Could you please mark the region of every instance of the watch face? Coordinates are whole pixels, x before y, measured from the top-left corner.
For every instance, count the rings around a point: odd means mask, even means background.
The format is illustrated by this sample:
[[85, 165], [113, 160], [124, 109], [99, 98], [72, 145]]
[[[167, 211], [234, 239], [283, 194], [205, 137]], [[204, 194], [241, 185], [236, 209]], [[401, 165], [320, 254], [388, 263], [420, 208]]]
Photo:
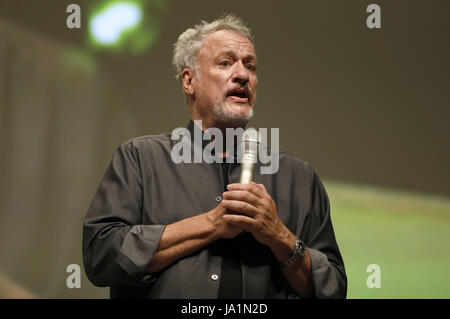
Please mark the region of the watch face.
[[281, 267], [285, 267], [293, 265], [300, 261], [305, 255], [306, 251], [304, 243], [299, 239], [298, 239], [293, 243], [294, 251], [291, 257], [287, 260], [281, 263], [280, 262]]
[[295, 243], [296, 250], [298, 254], [302, 257], [304, 256], [306, 251], [305, 252], [305, 247], [304, 243], [300, 240], [297, 240]]

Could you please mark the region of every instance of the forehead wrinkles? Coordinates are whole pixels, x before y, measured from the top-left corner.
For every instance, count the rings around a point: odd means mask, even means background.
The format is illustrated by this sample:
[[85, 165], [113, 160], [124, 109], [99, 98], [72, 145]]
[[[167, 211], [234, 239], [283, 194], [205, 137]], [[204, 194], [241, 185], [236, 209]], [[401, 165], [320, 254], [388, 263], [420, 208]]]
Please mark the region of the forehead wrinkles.
[[237, 34], [231, 38], [231, 34], [225, 34], [221, 36], [217, 34], [213, 34], [206, 39], [204, 44], [200, 50], [199, 55], [205, 54], [211, 58], [215, 57], [225, 52], [230, 51], [236, 53], [238, 56], [245, 57], [249, 55], [254, 56], [256, 59], [256, 54], [253, 46], [250, 41], [243, 37]]

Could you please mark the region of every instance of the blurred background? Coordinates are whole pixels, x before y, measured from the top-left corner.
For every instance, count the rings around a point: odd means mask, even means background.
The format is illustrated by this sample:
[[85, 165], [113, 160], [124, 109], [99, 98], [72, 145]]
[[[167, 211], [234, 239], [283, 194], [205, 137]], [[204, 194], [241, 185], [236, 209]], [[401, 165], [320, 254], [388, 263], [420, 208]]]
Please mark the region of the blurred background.
[[[211, 21], [224, 13], [232, 13], [244, 19], [254, 32], [259, 63], [258, 106], [251, 127], [280, 127], [280, 146], [282, 150], [309, 162], [323, 180], [330, 198], [333, 224], [347, 270], [349, 298], [450, 298], [450, 152], [449, 148], [450, 88], [449, 1], [365, 1], [361, 0], [335, 1], [266, 1], [84, 0], [0, 0], [0, 298], [109, 298], [109, 289], [93, 287], [83, 271], [81, 252], [82, 221], [114, 151], [120, 144], [135, 136], [164, 133], [187, 125], [189, 118], [183, 95], [171, 64], [173, 44], [181, 32], [203, 20]], [[381, 29], [368, 29], [366, 7], [373, 2], [381, 7]], [[71, 264], [81, 265], [81, 288], [68, 289], [66, 267]], [[367, 267], [373, 263], [380, 267], [380, 288], [369, 288]], [[76, 22], [66, 10], [71, 3], [78, 4], [81, 11], [80, 28], [69, 28], [66, 21]]]

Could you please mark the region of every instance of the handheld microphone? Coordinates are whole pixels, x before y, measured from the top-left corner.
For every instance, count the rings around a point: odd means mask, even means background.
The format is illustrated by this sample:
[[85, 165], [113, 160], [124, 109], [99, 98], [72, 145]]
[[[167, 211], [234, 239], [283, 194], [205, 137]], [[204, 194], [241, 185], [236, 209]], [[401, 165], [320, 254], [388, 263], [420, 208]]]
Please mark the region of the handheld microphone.
[[248, 184], [252, 182], [255, 164], [257, 163], [257, 159], [259, 144], [258, 132], [253, 128], [249, 128], [244, 132], [241, 144], [241, 149], [243, 156], [243, 161], [241, 165], [240, 183], [244, 184]]

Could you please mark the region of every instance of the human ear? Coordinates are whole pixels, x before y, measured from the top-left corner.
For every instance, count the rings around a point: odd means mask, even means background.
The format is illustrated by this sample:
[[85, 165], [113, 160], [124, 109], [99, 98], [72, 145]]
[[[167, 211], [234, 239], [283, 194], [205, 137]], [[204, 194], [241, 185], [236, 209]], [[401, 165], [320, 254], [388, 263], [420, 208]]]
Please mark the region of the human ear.
[[195, 92], [194, 83], [194, 73], [191, 69], [187, 68], [183, 70], [181, 75], [182, 77], [182, 81], [183, 91], [188, 95], [193, 95]]

